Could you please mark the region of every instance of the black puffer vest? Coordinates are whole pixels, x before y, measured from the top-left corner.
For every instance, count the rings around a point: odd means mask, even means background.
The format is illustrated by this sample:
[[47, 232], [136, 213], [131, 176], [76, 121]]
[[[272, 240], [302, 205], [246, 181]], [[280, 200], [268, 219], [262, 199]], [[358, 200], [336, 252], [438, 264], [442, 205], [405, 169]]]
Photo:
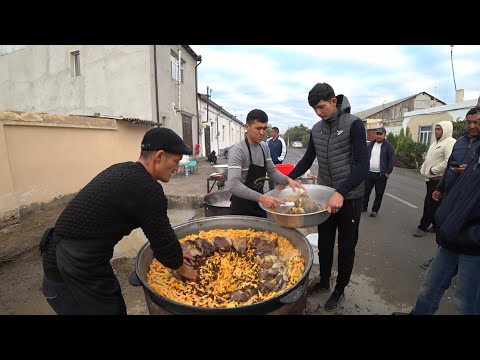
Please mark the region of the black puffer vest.
[[[345, 112], [341, 112], [332, 119], [327, 121], [322, 120], [316, 123], [312, 129], [312, 137], [317, 156], [319, 170], [317, 183], [321, 185], [329, 186], [337, 189], [344, 180], [347, 179], [355, 165], [353, 158], [350, 131], [353, 122], [360, 118]], [[355, 199], [363, 197], [364, 193], [364, 181], [362, 183], [347, 194], [344, 199]]]

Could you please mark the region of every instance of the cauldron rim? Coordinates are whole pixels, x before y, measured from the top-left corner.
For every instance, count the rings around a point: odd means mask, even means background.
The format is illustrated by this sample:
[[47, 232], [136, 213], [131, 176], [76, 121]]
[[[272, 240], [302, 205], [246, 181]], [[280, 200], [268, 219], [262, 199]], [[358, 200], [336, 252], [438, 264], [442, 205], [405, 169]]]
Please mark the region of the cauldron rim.
[[[140, 249], [136, 257], [135, 270], [138, 279], [141, 283], [144, 290], [158, 306], [164, 306], [167, 310], [172, 308], [183, 309], [182, 313], [187, 314], [249, 314], [264, 313], [255, 310], [261, 310], [268, 307], [277, 306], [282, 300], [298, 290], [302, 286], [307, 282], [313, 263], [313, 252], [311, 244], [299, 230], [290, 228], [282, 228], [286, 230], [298, 233], [307, 246], [308, 255], [308, 259], [304, 258], [305, 262], [305, 268], [302, 275], [289, 289], [278, 294], [275, 297], [251, 304], [229, 308], [211, 308], [195, 306], [178, 302], [165, 297], [158, 293], [148, 285], [146, 278], [141, 275], [140, 261], [150, 248], [150, 243], [146, 242]], [[173, 227], [173, 230], [186, 226], [207, 221], [215, 221], [215, 219], [238, 219], [245, 220], [245, 224], [250, 224], [254, 221], [270, 222], [274, 226], [280, 226], [275, 222], [268, 219], [249, 216], [229, 215], [227, 216], [215, 216], [193, 220]], [[251, 228], [251, 226], [246, 226], [246, 228]], [[262, 231], [260, 230], [253, 229], [257, 231]]]

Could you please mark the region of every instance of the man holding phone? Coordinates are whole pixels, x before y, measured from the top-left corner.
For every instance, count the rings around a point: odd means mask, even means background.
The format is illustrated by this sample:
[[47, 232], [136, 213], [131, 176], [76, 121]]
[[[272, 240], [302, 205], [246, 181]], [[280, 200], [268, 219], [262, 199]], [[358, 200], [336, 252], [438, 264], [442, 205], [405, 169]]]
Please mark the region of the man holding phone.
[[[443, 175], [432, 194], [432, 198], [435, 202], [439, 203], [441, 199], [445, 197], [453, 186], [458, 178], [464, 171], [467, 165], [470, 161], [480, 142], [480, 114], [475, 107], [467, 112], [465, 120], [466, 130], [464, 134], [457, 140], [452, 149], [452, 152], [448, 160], [447, 166]], [[422, 268], [427, 269], [433, 259], [433, 257], [420, 265]]]

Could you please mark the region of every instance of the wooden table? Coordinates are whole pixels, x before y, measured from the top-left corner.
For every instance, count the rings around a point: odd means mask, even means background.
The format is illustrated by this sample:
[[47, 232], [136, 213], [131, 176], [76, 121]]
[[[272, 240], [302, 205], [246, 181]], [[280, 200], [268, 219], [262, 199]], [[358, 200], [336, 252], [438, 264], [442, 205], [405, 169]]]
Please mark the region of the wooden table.
[[[218, 181], [222, 181], [220, 180], [226, 181], [226, 176], [223, 174], [219, 174], [221, 175], [210, 175], [207, 179], [207, 193], [210, 193], [217, 182]], [[223, 188], [224, 187], [219, 187], [219, 190], [222, 190]], [[210, 187], [210, 182], [213, 181], [213, 183]]]

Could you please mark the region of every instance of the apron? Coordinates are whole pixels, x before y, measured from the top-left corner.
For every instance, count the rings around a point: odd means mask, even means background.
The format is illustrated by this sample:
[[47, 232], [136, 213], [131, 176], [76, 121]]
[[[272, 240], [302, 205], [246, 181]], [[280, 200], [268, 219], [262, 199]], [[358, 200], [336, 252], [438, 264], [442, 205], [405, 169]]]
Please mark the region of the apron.
[[[250, 147], [247, 139], [245, 139], [246, 144], [249, 152], [250, 164], [244, 185], [253, 190], [263, 195], [264, 182], [266, 179], [266, 163], [265, 154], [262, 147], [261, 148], [264, 160], [264, 166], [253, 165]], [[266, 218], [267, 216], [266, 211], [259, 206], [258, 202], [249, 200], [233, 195], [231, 196], [231, 215], [242, 215], [262, 217]]]

